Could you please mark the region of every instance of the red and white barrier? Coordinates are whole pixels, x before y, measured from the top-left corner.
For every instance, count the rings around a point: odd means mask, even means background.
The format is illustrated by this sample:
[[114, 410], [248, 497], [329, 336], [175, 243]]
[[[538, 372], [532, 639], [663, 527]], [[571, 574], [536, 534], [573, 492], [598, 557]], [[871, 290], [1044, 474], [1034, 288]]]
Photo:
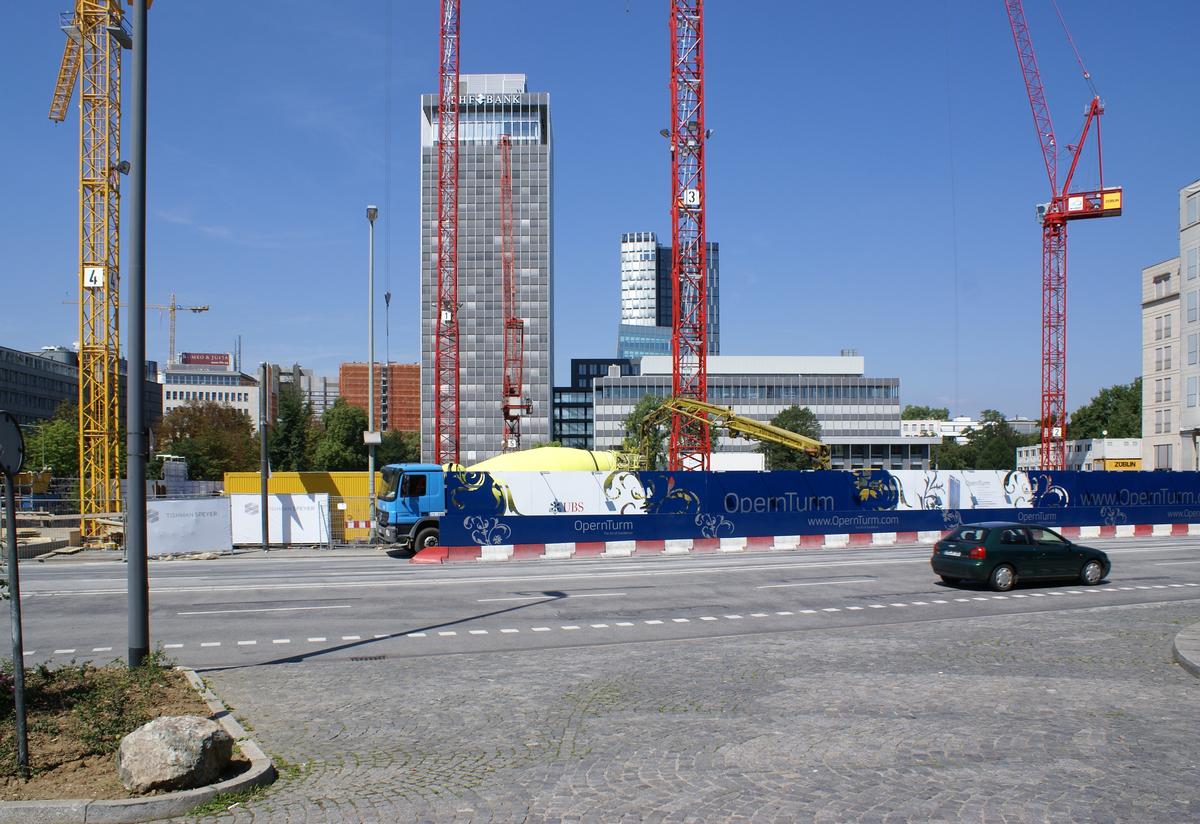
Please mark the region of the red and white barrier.
[[[437, 564], [474, 561], [559, 560], [593, 558], [626, 558], [635, 556], [811, 550], [874, 546], [918, 546], [933, 544], [943, 533], [936, 531], [890, 533], [862, 533], [791, 536], [739, 537], [534, 544], [446, 547], [432, 547], [418, 551], [410, 561], [417, 564]], [[1179, 537], [1200, 536], [1200, 524], [1153, 524], [1141, 525], [1124, 524], [1113, 526], [1062, 527], [1058, 531], [1070, 539], [1125, 537]], [[361, 523], [364, 529], [370, 522], [346, 522]]]

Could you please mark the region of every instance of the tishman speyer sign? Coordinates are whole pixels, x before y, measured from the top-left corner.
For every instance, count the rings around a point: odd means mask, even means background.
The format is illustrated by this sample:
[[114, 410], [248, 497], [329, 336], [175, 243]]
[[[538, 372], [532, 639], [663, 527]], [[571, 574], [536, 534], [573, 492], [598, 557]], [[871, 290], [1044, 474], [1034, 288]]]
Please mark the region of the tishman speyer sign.
[[228, 552], [232, 549], [229, 499], [221, 497], [147, 501], [147, 545], [150, 556], [190, 552]]
[[831, 533], [941, 530], [965, 522], [1000, 519], [1055, 526], [1200, 522], [1200, 472], [901, 471], [863, 470], [851, 472], [735, 472], [679, 473], [615, 471], [608, 473], [455, 473], [447, 477], [447, 513], [442, 523], [441, 542], [445, 545], [536, 543], [645, 539], [795, 535]]

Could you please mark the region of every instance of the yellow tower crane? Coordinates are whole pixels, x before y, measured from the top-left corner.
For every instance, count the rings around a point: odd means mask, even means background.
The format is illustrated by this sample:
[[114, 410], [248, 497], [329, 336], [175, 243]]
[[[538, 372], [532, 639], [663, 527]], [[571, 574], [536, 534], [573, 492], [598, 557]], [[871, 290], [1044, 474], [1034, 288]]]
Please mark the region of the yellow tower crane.
[[48, 117], [55, 122], [64, 121], [78, 78], [80, 117], [79, 166], [79, 253], [76, 270], [80, 290], [79, 317], [79, 438], [81, 534], [90, 543], [103, 538], [102, 516], [121, 511], [119, 480], [120, 455], [118, 385], [119, 335], [119, 175], [129, 170], [120, 158], [121, 90], [121, 51], [133, 42], [118, 0], [75, 0], [74, 10], [60, 15], [60, 26], [67, 37]]

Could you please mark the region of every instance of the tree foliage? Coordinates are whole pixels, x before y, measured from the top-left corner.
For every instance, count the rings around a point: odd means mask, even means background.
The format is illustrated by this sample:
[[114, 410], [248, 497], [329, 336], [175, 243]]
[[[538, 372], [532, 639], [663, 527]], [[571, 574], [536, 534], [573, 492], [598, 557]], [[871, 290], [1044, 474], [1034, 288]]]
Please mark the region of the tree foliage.
[[649, 427], [644, 426], [647, 417], [658, 410], [665, 400], [657, 395], [646, 394], [638, 402], [633, 409], [626, 417], [624, 422], [626, 433], [624, 448], [628, 451], [635, 451], [640, 455], [644, 455], [648, 458], [646, 469], [656, 469], [662, 464], [664, 455], [664, 443], [668, 434], [668, 422], [660, 421]]
[[906, 405], [901, 414], [902, 420], [949, 420], [949, 409], [917, 405]]
[[942, 444], [936, 448], [936, 466], [940, 469], [988, 469], [1009, 470], [1015, 468], [1016, 448], [1036, 444], [1039, 439], [1037, 435], [1024, 436], [1016, 432], [1001, 413], [995, 410], [984, 410], [980, 415], [980, 424], [963, 433], [967, 441], [964, 445], [957, 443], [954, 438], [945, 438]]
[[78, 406], [74, 403], [66, 401], [60, 404], [52, 418], [38, 423], [31, 432], [26, 431], [25, 470], [38, 471], [48, 467], [54, 477], [79, 477], [79, 447]]
[[1121, 384], [1102, 389], [1085, 405], [1077, 409], [1070, 417], [1067, 433], [1071, 439], [1088, 439], [1105, 437], [1104, 432], [1111, 438], [1137, 438], [1142, 436], [1142, 381], [1140, 377], [1127, 384]]
[[305, 402], [300, 392], [294, 386], [286, 385], [280, 389], [277, 421], [270, 431], [269, 450], [271, 469], [277, 471], [303, 471], [309, 468], [312, 436], [312, 405]]
[[190, 478], [194, 480], [221, 480], [226, 472], [255, 470], [259, 464], [259, 448], [249, 417], [242, 411], [210, 401], [192, 401], [171, 411], [163, 418], [158, 427], [157, 446], [158, 452], [179, 455], [187, 459]]
[[[757, 447], [757, 451], [765, 455], [767, 470], [802, 470], [815, 468], [816, 460], [813, 456], [781, 444], [763, 442]], [[818, 440], [821, 436], [821, 428], [817, 417], [809, 408], [793, 405], [784, 409], [771, 420], [772, 425]]]
[[376, 465], [380, 467], [391, 464], [404, 463], [415, 463], [420, 461], [420, 437], [418, 433], [396, 431], [383, 432], [381, 444], [376, 447]]
[[363, 432], [367, 430], [368, 420], [366, 411], [347, 403], [344, 398], [338, 398], [334, 405], [326, 410], [322, 418], [323, 429], [314, 446], [312, 453], [312, 469], [318, 471], [357, 471], [367, 469], [367, 448], [363, 441]]

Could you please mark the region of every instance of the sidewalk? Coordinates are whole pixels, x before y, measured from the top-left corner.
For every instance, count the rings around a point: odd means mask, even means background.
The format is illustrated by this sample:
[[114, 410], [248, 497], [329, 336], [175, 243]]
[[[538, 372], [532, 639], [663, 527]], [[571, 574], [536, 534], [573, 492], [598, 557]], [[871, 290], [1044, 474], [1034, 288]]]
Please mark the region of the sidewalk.
[[1200, 623], [1196, 623], [1183, 630], [1176, 635], [1173, 644], [1175, 660], [1185, 669], [1195, 676], [1200, 677]]
[[[248, 558], [254, 559], [271, 558], [351, 558], [384, 556], [383, 548], [377, 547], [346, 545], [329, 549], [322, 547], [278, 547], [265, 552], [260, 548], [236, 548], [231, 552], [219, 553], [219, 559]], [[120, 550], [85, 549], [69, 554], [57, 555], [36, 559], [38, 561], [52, 564], [90, 562], [105, 562], [124, 563], [124, 552]], [[149, 561], [192, 560], [186, 557], [165, 556], [158, 558], [152, 555]], [[26, 563], [34, 560], [22, 558]]]

